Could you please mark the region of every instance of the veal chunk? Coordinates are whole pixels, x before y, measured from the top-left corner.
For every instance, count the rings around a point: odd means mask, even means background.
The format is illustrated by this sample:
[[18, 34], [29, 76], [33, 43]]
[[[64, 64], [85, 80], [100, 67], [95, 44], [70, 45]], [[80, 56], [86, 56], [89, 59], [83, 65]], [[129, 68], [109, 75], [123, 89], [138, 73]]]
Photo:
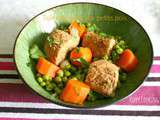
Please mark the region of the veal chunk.
[[98, 34], [91, 32], [87, 32], [84, 37], [83, 39], [82, 46], [87, 47], [89, 47], [92, 51], [94, 57], [103, 57], [104, 55], [108, 55], [112, 52], [111, 51], [116, 43], [117, 42], [113, 39], [107, 37], [103, 38], [101, 38]]
[[117, 86], [119, 74], [119, 68], [115, 65], [110, 62], [109, 62], [105, 60], [99, 60], [97, 61], [96, 61], [92, 63], [91, 64], [88, 71], [85, 81], [91, 88], [93, 90], [105, 96], [111, 96], [111, 95], [115, 90]]
[[57, 65], [65, 59], [67, 52], [71, 50], [77, 46], [79, 44], [80, 40], [79, 35], [78, 37], [78, 32], [74, 31], [73, 30], [73, 34], [72, 32], [71, 35], [64, 31], [56, 29], [56, 30], [51, 33], [50, 35], [50, 39], [48, 40], [46, 40], [44, 48], [47, 55], [50, 61]]

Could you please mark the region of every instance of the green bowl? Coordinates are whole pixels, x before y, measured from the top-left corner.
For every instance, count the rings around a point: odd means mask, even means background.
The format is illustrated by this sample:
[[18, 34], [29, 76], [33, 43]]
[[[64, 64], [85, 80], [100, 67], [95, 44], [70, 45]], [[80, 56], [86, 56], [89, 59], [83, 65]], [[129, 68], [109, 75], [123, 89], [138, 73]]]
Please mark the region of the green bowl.
[[[23, 28], [20, 32], [16, 40], [14, 48], [14, 58], [18, 72], [24, 81], [30, 88], [41, 96], [54, 103], [64, 106], [72, 107], [87, 108], [100, 107], [112, 104], [123, 99], [128, 96], [132, 93], [141, 85], [148, 74], [152, 63], [153, 54], [153, 50], [151, 42], [148, 35], [143, 28], [138, 22], [128, 15], [121, 11], [111, 7], [99, 4], [91, 3], [70, 3], [51, 8], [39, 14], [30, 20]], [[35, 68], [33, 63], [29, 56], [29, 48], [33, 43], [37, 43], [43, 49], [43, 43], [47, 32], [51, 32], [51, 30], [61, 24], [69, 24], [73, 20], [80, 20], [81, 22], [88, 23], [86, 22], [94, 23], [104, 32], [109, 33], [107, 34], [122, 36], [128, 43], [131, 48], [135, 48], [135, 53], [139, 60], [139, 64], [137, 68], [134, 72], [129, 73], [127, 81], [123, 83], [116, 93], [115, 97], [99, 100], [92, 102], [87, 102], [83, 105], [78, 105], [66, 103], [57, 99], [52, 95], [50, 94], [44, 89], [39, 85], [35, 78]], [[29, 66], [28, 63], [32, 63]]]

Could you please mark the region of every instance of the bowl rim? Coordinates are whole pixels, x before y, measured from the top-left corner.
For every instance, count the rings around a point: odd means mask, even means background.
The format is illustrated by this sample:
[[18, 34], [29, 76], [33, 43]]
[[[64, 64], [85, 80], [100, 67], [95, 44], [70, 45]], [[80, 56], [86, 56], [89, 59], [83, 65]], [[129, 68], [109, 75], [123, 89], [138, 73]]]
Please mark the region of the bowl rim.
[[[153, 57], [154, 53], [153, 50], [153, 46], [150, 38], [148, 34], [141, 24], [131, 16], [128, 14], [118, 9], [104, 4], [93, 2], [69, 2], [71, 3], [59, 4], [61, 5], [56, 5], [45, 10], [39, 13], [33, 17], [26, 23], [24, 25], [19, 32], [14, 43], [13, 50], [13, 60], [15, 64], [16, 68], [16, 69], [21, 80], [22, 80], [29, 90], [35, 93], [39, 96], [50, 102], [63, 107], [75, 108], [84, 109], [88, 109], [104, 107], [111, 105], [112, 105], [125, 99], [135, 93], [141, 86], [148, 76], [148, 75], [150, 71], [151, 66], [153, 62]], [[17, 64], [16, 62], [15, 53], [17, 41], [21, 33], [30, 22], [37, 17], [42, 14], [50, 10], [61, 7], [68, 5], [74, 5], [77, 4], [88, 4], [97, 5], [105, 7], [110, 8], [117, 11], [122, 13], [130, 18], [139, 26], [140, 26], [143, 31], [146, 35], [149, 41], [149, 43], [151, 50], [151, 59], [152, 57], [150, 64], [146, 73], [144, 77], [142, 82], [140, 83], [138, 87], [131, 91], [130, 94], [124, 97], [109, 104], [104, 104], [93, 106], [80, 106], [72, 104], [58, 103], [60, 102], [50, 100], [34, 90], [31, 86], [29, 86], [23, 77], [20, 73], [20, 70], [19, 72]]]

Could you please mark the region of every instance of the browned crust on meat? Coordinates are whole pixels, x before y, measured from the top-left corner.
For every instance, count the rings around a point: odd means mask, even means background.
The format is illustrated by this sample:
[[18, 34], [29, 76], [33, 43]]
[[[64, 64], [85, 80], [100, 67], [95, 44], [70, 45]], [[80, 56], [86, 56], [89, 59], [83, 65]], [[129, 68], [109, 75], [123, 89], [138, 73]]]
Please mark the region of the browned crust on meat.
[[65, 59], [67, 52], [75, 47], [79, 44], [79, 38], [78, 38], [74, 40], [72, 40], [72, 35], [71, 35], [64, 31], [56, 29], [56, 30], [51, 33], [50, 36], [54, 41], [54, 42], [59, 43], [61, 44], [52, 44], [52, 45], [51, 47], [46, 39], [46, 41], [44, 47], [44, 48], [49, 60], [55, 64], [57, 65]]
[[87, 47], [89, 47], [92, 51], [94, 57], [103, 57], [104, 55], [108, 55], [110, 54], [112, 49], [116, 43], [117, 42], [113, 39], [112, 39], [105, 37], [107, 38], [103, 38], [99, 37], [99, 35], [95, 33], [91, 32], [87, 32], [84, 37], [82, 46]]
[[85, 81], [91, 88], [93, 90], [97, 92], [106, 96], [110, 96], [115, 90], [117, 86], [119, 73], [119, 68], [115, 65], [107, 61], [103, 60], [99, 60], [97, 61], [92, 63], [89, 68]]

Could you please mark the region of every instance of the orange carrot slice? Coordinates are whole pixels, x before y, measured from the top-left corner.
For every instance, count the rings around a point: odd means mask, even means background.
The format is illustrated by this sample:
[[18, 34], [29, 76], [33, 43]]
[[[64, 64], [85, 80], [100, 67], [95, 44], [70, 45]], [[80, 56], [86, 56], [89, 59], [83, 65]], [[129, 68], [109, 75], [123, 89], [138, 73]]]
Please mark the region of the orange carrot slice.
[[84, 83], [79, 81], [75, 79], [72, 79], [68, 81], [66, 86], [62, 92], [60, 96], [60, 99], [64, 101], [65, 102], [67, 102], [77, 104], [83, 104], [86, 98], [90, 91], [90, 89], [88, 85], [84, 84]]
[[52, 77], [55, 77], [56, 72], [59, 70], [59, 67], [50, 62], [44, 58], [42, 57], [40, 57], [37, 64], [36, 68], [39, 73], [43, 75], [48, 75]]
[[120, 56], [120, 57], [117, 61], [116, 63], [119, 67], [120, 65], [120, 69], [121, 68], [128, 72], [133, 71], [136, 67], [138, 63], [138, 59], [137, 58], [134, 54], [130, 49], [128, 49], [124, 50], [124, 51]]
[[78, 47], [74, 49], [73, 49], [70, 54], [70, 59], [72, 62], [72, 64], [77, 66], [81, 66], [81, 63], [76, 61], [72, 61], [74, 59], [82, 58], [87, 62], [91, 62], [92, 58], [92, 53], [90, 49], [91, 48], [83, 47]]
[[81, 39], [83, 35], [86, 31], [86, 29], [85, 25], [81, 25], [76, 22], [78, 21], [72, 21], [71, 26], [70, 24], [69, 29], [70, 33], [73, 28], [77, 29], [80, 37]]

